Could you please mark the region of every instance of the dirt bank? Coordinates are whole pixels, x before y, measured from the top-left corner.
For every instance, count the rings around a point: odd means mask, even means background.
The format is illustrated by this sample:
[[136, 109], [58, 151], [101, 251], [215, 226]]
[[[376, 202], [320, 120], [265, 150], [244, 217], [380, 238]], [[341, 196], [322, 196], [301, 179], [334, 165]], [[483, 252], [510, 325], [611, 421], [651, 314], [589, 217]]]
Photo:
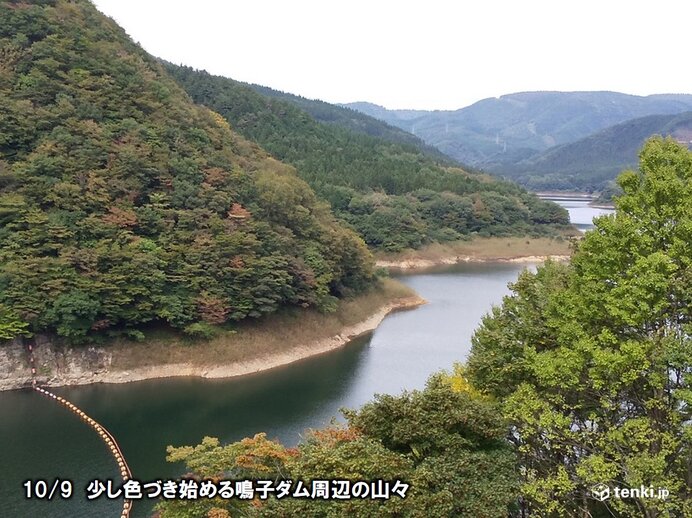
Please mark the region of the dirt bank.
[[[38, 335], [35, 339], [34, 353], [37, 366], [39, 384], [46, 386], [80, 385], [94, 383], [118, 383], [157, 378], [180, 376], [196, 376], [208, 378], [218, 378], [231, 377], [254, 373], [290, 363], [335, 349], [358, 337], [374, 330], [386, 316], [393, 311], [411, 308], [424, 304], [425, 300], [415, 295], [394, 299], [378, 308], [366, 318], [342, 328], [339, 333], [312, 339], [303, 343], [291, 344], [291, 340], [286, 340], [289, 345], [286, 349], [230, 362], [208, 363], [193, 361], [170, 363], [166, 362], [128, 369], [121, 368], [113, 358], [123, 354], [123, 346], [104, 346], [74, 347], [56, 346], [46, 337]], [[31, 375], [24, 346], [18, 341], [0, 347], [0, 390], [17, 389], [31, 385]], [[197, 359], [206, 357], [204, 349], [212, 346], [203, 343], [188, 347], [188, 357]], [[146, 344], [132, 344], [124, 348], [143, 348]], [[294, 330], [285, 330], [288, 337]]]
[[494, 237], [496, 238], [476, 238], [472, 240], [430, 245], [418, 250], [409, 250], [396, 254], [381, 254], [377, 259], [376, 265], [380, 267], [400, 269], [422, 269], [436, 266], [470, 262], [542, 262], [549, 258], [562, 261], [569, 259], [571, 250], [571, 238], [564, 239], [540, 238]]
[[423, 269], [443, 265], [451, 265], [466, 262], [503, 262], [534, 263], [543, 262], [550, 258], [559, 261], [564, 261], [569, 260], [570, 255], [540, 256], [530, 255], [532, 256], [506, 257], [499, 257], [481, 258], [470, 256], [453, 256], [435, 259], [406, 259], [399, 261], [390, 261], [378, 260], [376, 264], [381, 267], [400, 269]]

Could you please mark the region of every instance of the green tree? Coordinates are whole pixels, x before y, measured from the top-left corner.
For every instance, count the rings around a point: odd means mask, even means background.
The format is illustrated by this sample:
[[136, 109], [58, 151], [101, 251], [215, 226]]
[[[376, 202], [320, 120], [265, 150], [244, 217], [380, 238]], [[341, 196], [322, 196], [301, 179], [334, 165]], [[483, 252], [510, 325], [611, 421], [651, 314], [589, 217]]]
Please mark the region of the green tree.
[[183, 461], [196, 478], [248, 478], [304, 480], [401, 480], [411, 485], [405, 499], [394, 495], [388, 500], [357, 499], [326, 501], [286, 498], [255, 501], [162, 502], [158, 507], [163, 518], [201, 518], [214, 511], [261, 517], [309, 516], [314, 517], [446, 517], [469, 516], [488, 518], [507, 515], [517, 498], [518, 477], [515, 471], [515, 456], [505, 436], [506, 427], [495, 405], [469, 388], [461, 371], [432, 376], [424, 390], [405, 393], [399, 396], [379, 396], [360, 410], [345, 412], [348, 425], [312, 431], [297, 448], [287, 449], [261, 434], [226, 446], [220, 446], [218, 440], [207, 438], [196, 447], [169, 448], [169, 461]]
[[87, 293], [77, 291], [62, 294], [56, 298], [50, 309], [46, 312], [45, 317], [48, 321], [52, 322], [56, 328], [58, 335], [73, 338], [81, 338], [85, 336], [95, 322], [96, 316], [99, 310], [99, 303], [91, 298]]
[[0, 340], [9, 340], [19, 336], [29, 336], [28, 328], [29, 324], [21, 319], [17, 312], [9, 308], [2, 304], [0, 304]]
[[484, 398], [459, 381], [462, 374], [457, 370], [451, 376], [443, 373], [431, 376], [424, 390], [405, 393], [399, 396], [380, 395], [357, 412], [346, 413], [350, 425], [365, 435], [382, 443], [387, 449], [398, 453], [411, 461], [413, 466], [410, 474], [411, 498], [405, 510], [407, 516], [454, 517], [458, 516], [493, 517], [506, 515], [515, 503], [518, 487], [514, 454], [505, 438], [507, 425], [500, 416], [496, 405]]
[[[474, 336], [469, 365], [470, 380], [476, 387], [500, 400], [522, 459], [526, 508], [547, 516], [692, 516], [692, 505], [692, 309], [692, 153], [671, 140], [652, 139], [641, 152], [640, 172], [626, 172], [618, 178], [624, 194], [616, 200], [617, 214], [599, 218], [577, 248], [570, 265], [547, 263], [535, 273], [525, 272], [512, 287], [513, 294], [488, 316]], [[670, 490], [668, 499], [645, 498], [611, 499], [603, 503], [594, 500], [589, 488], [599, 483], [628, 488], [652, 487]]]

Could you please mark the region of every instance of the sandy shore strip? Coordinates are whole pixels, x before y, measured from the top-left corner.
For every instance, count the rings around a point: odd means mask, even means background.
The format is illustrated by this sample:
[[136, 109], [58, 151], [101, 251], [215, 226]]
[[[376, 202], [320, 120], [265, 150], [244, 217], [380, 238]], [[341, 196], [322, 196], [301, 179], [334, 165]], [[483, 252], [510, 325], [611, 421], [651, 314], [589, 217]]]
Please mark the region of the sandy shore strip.
[[462, 256], [454, 256], [432, 259], [415, 258], [403, 259], [399, 261], [377, 260], [376, 265], [380, 267], [406, 270], [430, 268], [435, 266], [452, 265], [462, 263], [510, 262], [515, 263], [541, 263], [549, 259], [560, 261], [569, 261], [570, 255], [549, 255], [543, 256], [531, 255], [529, 256], [505, 257], [486, 257]]
[[452, 265], [460, 263], [503, 262], [514, 262], [537, 263], [543, 262], [549, 258], [560, 261], [568, 261], [573, 248], [574, 241], [581, 238], [581, 234], [570, 235], [556, 237], [478, 237], [468, 240], [463, 240], [444, 243], [433, 243], [418, 249], [409, 249], [396, 253], [381, 253], [376, 256], [376, 263], [378, 267], [407, 270], [427, 268], [444, 265]]

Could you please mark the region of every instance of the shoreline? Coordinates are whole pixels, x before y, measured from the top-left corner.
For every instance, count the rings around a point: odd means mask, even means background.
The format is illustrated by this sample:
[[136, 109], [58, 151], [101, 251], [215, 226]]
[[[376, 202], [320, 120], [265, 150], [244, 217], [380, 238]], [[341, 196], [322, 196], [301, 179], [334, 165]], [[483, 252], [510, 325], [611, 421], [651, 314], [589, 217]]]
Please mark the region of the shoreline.
[[574, 236], [525, 238], [527, 237], [478, 237], [465, 241], [455, 241], [442, 244], [434, 243], [420, 249], [410, 249], [394, 254], [379, 254], [376, 258], [376, 266], [400, 270], [414, 270], [463, 263], [538, 263], [543, 262], [549, 258], [560, 261], [568, 261], [571, 255], [573, 242], [578, 238]]
[[563, 191], [556, 190], [552, 191], [530, 191], [538, 197], [542, 199], [567, 199], [594, 200], [597, 196], [591, 193], [580, 191]]
[[[77, 363], [73, 358], [67, 359], [64, 352], [58, 353], [63, 363], [73, 368], [73, 372], [63, 372], [38, 382], [40, 386], [50, 387], [77, 386], [99, 383], [124, 383], [155, 379], [177, 377], [197, 377], [210, 379], [229, 378], [253, 374], [290, 364], [307, 358], [323, 354], [346, 345], [351, 341], [375, 330], [388, 314], [395, 312], [412, 309], [428, 302], [417, 294], [397, 298], [380, 307], [365, 319], [342, 328], [337, 334], [309, 341], [305, 344], [291, 347], [284, 351], [274, 352], [245, 360], [233, 361], [219, 365], [197, 364], [190, 362], [176, 362], [155, 364], [127, 369], [109, 369], [110, 365], [103, 368], [103, 364], [112, 361], [112, 350], [109, 359], [102, 363], [102, 368], [90, 369], [89, 373], [74, 367]], [[18, 377], [0, 379], [0, 391], [24, 389], [31, 386], [31, 378], [25, 365], [26, 373]], [[15, 351], [9, 355], [21, 355], [23, 351]], [[84, 354], [89, 354], [94, 351], [87, 350]], [[100, 355], [109, 354], [103, 350]]]
[[416, 257], [392, 261], [390, 260], [376, 260], [376, 266], [386, 268], [405, 270], [412, 270], [432, 268], [438, 266], [453, 265], [463, 263], [542, 263], [549, 259], [560, 261], [569, 261], [570, 255], [561, 255], [529, 255], [497, 257], [482, 257], [466, 255], [453, 256], [442, 257], [433, 259], [417, 258]]
[[[262, 322], [251, 322], [207, 342], [197, 342], [193, 345], [174, 335], [153, 336], [143, 344], [124, 342], [103, 346], [70, 347], [57, 345], [48, 337], [35, 337], [35, 351], [39, 385], [48, 387], [77, 386], [98, 383], [123, 383], [171, 377], [228, 378], [252, 374], [286, 365], [339, 348], [357, 338], [375, 330], [385, 317], [392, 312], [414, 308], [427, 302], [412, 290], [393, 280], [384, 280], [379, 290], [355, 299], [342, 301], [336, 313], [320, 314], [316, 311], [272, 317]], [[478, 238], [473, 240], [433, 246], [378, 258], [375, 265], [395, 270], [411, 271], [461, 263], [538, 263], [550, 258], [560, 261], [568, 260], [569, 242], [563, 239], [533, 238]], [[13, 390], [31, 386], [31, 376], [23, 347], [20, 342], [0, 348], [0, 390]]]
[[269, 370], [322, 354], [341, 347], [347, 344], [351, 341], [374, 331], [389, 313], [412, 309], [428, 302], [418, 296], [404, 298], [388, 303], [365, 320], [346, 327], [338, 334], [318, 340], [280, 352], [247, 360], [214, 366], [198, 365], [187, 363], [164, 364], [137, 368], [126, 371], [112, 372], [105, 376], [101, 383], [123, 383], [162, 378], [177, 377], [197, 377], [211, 379], [231, 378], [253, 374]]

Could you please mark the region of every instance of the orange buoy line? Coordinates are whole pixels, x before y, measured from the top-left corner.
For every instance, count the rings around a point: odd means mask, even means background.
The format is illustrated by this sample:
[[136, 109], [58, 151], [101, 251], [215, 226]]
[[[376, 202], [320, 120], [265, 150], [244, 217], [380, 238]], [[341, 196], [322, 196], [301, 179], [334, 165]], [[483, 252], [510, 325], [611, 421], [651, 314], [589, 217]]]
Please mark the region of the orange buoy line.
[[[29, 359], [32, 373], [32, 386], [34, 390], [52, 399], [68, 409], [84, 421], [99, 435], [106, 445], [117, 463], [122, 481], [126, 482], [132, 478], [131, 471], [116, 440], [108, 430], [68, 400], [49, 391], [37, 386], [35, 362], [32, 345], [28, 344]], [[121, 518], [129, 518], [133, 502], [126, 499], [123, 504], [123, 508], [121, 514]]]

